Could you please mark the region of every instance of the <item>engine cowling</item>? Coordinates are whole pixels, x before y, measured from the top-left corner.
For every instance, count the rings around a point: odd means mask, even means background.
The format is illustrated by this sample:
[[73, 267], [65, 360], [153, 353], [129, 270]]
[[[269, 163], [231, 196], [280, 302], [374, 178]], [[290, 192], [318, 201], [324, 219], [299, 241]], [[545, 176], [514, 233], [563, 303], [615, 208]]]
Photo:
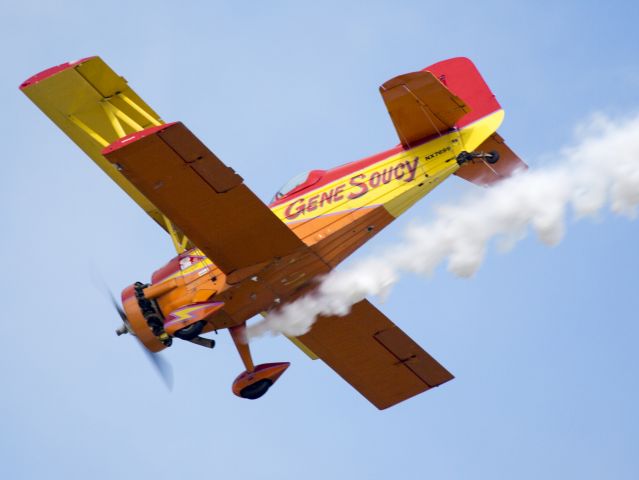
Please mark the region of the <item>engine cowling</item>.
[[135, 283], [125, 288], [122, 292], [121, 298], [123, 307], [130, 327], [132, 331], [144, 345], [148, 349], [153, 352], [158, 352], [170, 345], [171, 337], [164, 332], [164, 319], [162, 313], [157, 306], [154, 301], [144, 298], [142, 289], [143, 285], [139, 283]]

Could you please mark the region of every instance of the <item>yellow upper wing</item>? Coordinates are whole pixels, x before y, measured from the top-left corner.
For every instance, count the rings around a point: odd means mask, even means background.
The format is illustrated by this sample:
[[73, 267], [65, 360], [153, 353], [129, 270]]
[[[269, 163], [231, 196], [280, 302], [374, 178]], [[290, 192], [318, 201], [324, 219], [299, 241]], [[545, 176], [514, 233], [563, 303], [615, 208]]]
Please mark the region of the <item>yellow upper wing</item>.
[[125, 79], [117, 74], [99, 57], [90, 57], [79, 61], [66, 63], [46, 70], [31, 77], [21, 85], [20, 89], [141, 207], [165, 230], [170, 231], [171, 227], [159, 209], [155, 206], [109, 162], [101, 155], [101, 150], [115, 141], [129, 134], [153, 126], [158, 126], [164, 123], [156, 112], [139, 97], [128, 85]]
[[[241, 177], [223, 163], [181, 124], [165, 124], [154, 110], [150, 107], [100, 57], [92, 57], [54, 67], [34, 75], [21, 85], [21, 90], [163, 228], [169, 232], [179, 253], [192, 243], [198, 247], [227, 274], [235, 272], [240, 277], [239, 271], [306, 248], [305, 244], [285, 225], [244, 185]], [[102, 154], [109, 151], [110, 161]], [[155, 150], [147, 156], [148, 149]]]

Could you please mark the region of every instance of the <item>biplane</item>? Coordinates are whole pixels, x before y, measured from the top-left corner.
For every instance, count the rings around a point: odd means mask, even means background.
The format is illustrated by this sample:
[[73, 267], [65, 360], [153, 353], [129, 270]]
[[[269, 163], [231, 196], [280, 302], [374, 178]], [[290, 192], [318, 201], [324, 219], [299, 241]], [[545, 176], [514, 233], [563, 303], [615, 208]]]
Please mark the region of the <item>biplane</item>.
[[[322, 277], [452, 174], [485, 187], [527, 167], [496, 132], [505, 114], [473, 63], [465, 58], [451, 58], [418, 71], [394, 77], [379, 88], [400, 141], [397, 146], [372, 156], [327, 170], [311, 170], [288, 181], [266, 205], [244, 183], [242, 177], [218, 158], [182, 122], [167, 123], [99, 57], [92, 57], [46, 69], [23, 82], [19, 88], [145, 211], [171, 237], [177, 255], [152, 274], [149, 283], [137, 282], [124, 289], [117, 307], [124, 324], [116, 332], [134, 334], [153, 359], [177, 339], [212, 349], [216, 342], [202, 335], [227, 328], [245, 368], [232, 384], [232, 391], [241, 398], [261, 398], [290, 365], [284, 362], [255, 365], [245, 333], [248, 321], [257, 315], [273, 311], [314, 290]], [[355, 304], [346, 316], [320, 317], [309, 332], [290, 339], [311, 358], [320, 359], [381, 410], [451, 380], [454, 376], [366, 299]]]

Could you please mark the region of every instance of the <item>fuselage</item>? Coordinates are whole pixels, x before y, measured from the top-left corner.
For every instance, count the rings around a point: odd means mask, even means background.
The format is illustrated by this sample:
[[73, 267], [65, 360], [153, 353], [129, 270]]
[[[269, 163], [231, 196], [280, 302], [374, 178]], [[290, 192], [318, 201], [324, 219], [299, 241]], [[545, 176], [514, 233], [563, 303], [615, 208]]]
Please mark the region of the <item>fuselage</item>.
[[[499, 110], [459, 130], [455, 129], [408, 149], [399, 146], [370, 157], [329, 170], [310, 172], [305, 181], [270, 204], [270, 209], [309, 247], [306, 252], [293, 254], [228, 278], [199, 249], [192, 249], [174, 258], [153, 274], [151, 285], [144, 290], [146, 297], [154, 300], [165, 316], [184, 306], [207, 302], [224, 302], [223, 308], [207, 319], [206, 331], [228, 328], [242, 324], [255, 315], [271, 310], [311, 290], [317, 283], [318, 277], [327, 273], [458, 169], [457, 157], [461, 151], [472, 151], [497, 129], [503, 118], [503, 111]], [[137, 319], [131, 319], [135, 330], [146, 330], [138, 336], [150, 350], [158, 351], [164, 347]]]

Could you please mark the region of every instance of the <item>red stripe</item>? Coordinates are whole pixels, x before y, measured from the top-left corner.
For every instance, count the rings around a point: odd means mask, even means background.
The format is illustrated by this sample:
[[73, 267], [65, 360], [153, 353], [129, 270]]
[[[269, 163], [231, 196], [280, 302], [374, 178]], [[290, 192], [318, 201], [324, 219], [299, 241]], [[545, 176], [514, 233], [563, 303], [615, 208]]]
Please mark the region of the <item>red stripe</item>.
[[73, 62], [68, 62], [49, 68], [38, 73], [32, 76], [26, 80], [21, 84], [19, 88], [23, 89], [31, 85], [39, 82], [69, 68], [73, 68], [91, 59], [96, 58], [95, 55], [91, 57], [87, 57]]
[[464, 101], [470, 107], [471, 111], [460, 119], [456, 124], [456, 128], [462, 128], [502, 108], [476, 67], [470, 59], [463, 57], [457, 57], [436, 63], [424, 69], [434, 75], [453, 93]]
[[167, 128], [179, 122], [173, 122], [155, 126], [149, 127], [145, 129], [125, 136], [117, 140], [102, 150], [102, 155], [105, 155], [121, 148], [128, 144], [139, 140], [147, 136], [154, 134]]
[[[275, 201], [269, 205], [272, 208], [287, 202], [304, 194], [309, 191], [318, 189], [334, 181], [347, 176], [357, 171], [379, 162], [403, 151], [402, 144], [390, 149], [365, 158], [342, 165], [329, 170], [324, 171], [320, 180], [315, 182], [313, 181], [316, 177], [310, 175], [306, 185], [302, 185], [295, 190], [290, 194]], [[310, 173], [317, 173], [322, 171], [315, 170]]]

